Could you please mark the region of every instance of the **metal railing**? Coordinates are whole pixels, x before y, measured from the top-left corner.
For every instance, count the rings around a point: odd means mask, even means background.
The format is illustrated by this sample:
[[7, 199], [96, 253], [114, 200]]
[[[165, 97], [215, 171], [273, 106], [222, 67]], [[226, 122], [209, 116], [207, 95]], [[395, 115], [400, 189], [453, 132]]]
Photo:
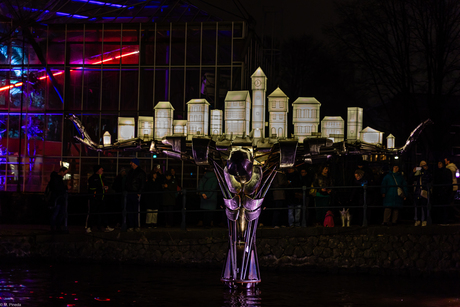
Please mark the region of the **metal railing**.
[[[369, 188], [380, 193], [382, 186], [378, 185], [372, 186], [364, 185], [362, 186], [353, 186], [307, 187], [307, 186], [292, 188], [270, 188], [271, 191], [281, 190], [288, 191], [302, 191], [301, 211], [302, 213], [300, 223], [301, 227], [307, 227], [307, 222], [309, 219], [309, 211], [319, 209], [339, 209], [344, 208], [361, 209], [363, 214], [362, 227], [368, 226], [368, 208], [383, 208], [383, 205], [370, 205], [368, 199]], [[69, 216], [87, 215], [122, 215], [121, 231], [127, 231], [127, 214], [138, 214], [137, 224], [140, 226], [140, 214], [152, 213], [149, 211], [140, 211], [140, 198], [138, 201], [138, 211], [127, 211], [127, 192], [122, 193], [106, 193], [105, 196], [122, 196], [123, 202], [123, 206], [121, 212], [91, 212], [89, 209], [87, 213], [68, 213], [69, 196], [73, 200], [78, 198], [87, 199], [88, 204], [96, 194], [64, 194], [55, 199], [52, 209], [58, 206], [58, 201], [64, 200], [63, 206], [64, 222], [63, 228], [66, 232], [68, 228], [68, 220]], [[320, 189], [329, 189], [334, 191], [341, 190], [362, 189], [363, 197], [363, 206], [349, 205], [332, 205], [321, 207], [316, 207], [315, 205], [307, 204], [307, 199], [313, 198], [308, 194], [311, 189], [319, 190]], [[177, 197], [182, 197], [182, 205], [180, 210], [163, 210], [158, 212], [158, 214], [175, 213], [180, 213], [181, 217], [181, 221], [180, 226], [182, 230], [186, 230], [187, 224], [187, 214], [200, 212], [201, 213], [206, 211], [202, 209], [196, 210], [187, 209], [187, 195], [198, 192], [197, 190], [187, 189], [183, 189], [177, 193]], [[428, 184], [427, 206], [416, 206], [413, 201], [411, 205], [405, 205], [404, 208], [426, 208], [427, 215], [426, 220], [428, 225], [432, 225], [432, 219], [431, 215], [432, 207], [432, 189], [436, 187], [448, 187], [452, 188], [453, 184], [445, 185], [436, 185]], [[144, 192], [140, 195], [155, 194], [161, 194], [172, 193], [165, 191], [156, 191], [154, 192]], [[263, 204], [265, 210], [290, 210], [287, 206], [276, 208], [268, 208]], [[436, 204], [437, 208], [453, 206], [450, 202], [445, 204]], [[221, 212], [225, 209], [205, 210], [208, 212]], [[414, 185], [406, 185], [407, 190], [413, 190]], [[220, 190], [206, 190], [203, 192], [216, 192], [220, 193]], [[408, 193], [406, 202], [410, 201], [410, 196], [414, 193]], [[397, 185], [385, 186], [397, 188]], [[299, 210], [295, 208], [292, 210]]]

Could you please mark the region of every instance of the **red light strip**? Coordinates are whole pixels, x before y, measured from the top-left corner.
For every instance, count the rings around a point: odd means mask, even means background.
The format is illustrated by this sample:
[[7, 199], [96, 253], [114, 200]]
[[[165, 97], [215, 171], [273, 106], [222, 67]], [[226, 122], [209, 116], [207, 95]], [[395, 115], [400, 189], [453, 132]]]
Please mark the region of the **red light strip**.
[[[117, 59], [132, 55], [139, 53], [139, 51], [135, 51], [133, 52], [132, 52], [124, 54], [101, 61], [91, 63], [91, 65], [95, 65], [99, 64], [116, 59]], [[0, 92], [14, 87], [18, 87], [23, 85], [23, 82], [19, 82], [19, 83], [8, 85], [0, 88]], [[60, 75], [64, 73], [63, 71], [59, 71], [59, 72], [53, 74], [53, 76], [55, 76]], [[48, 78], [48, 75], [46, 75], [44, 76], [40, 77], [37, 79], [42, 80]], [[74, 70], [69, 70], [72, 71]]]

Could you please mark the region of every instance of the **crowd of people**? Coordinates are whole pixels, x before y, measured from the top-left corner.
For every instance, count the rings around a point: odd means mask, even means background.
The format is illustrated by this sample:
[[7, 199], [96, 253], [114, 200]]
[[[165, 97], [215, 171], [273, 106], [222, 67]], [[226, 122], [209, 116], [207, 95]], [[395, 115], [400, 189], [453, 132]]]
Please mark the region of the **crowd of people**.
[[[316, 166], [316, 170], [312, 167], [302, 166], [285, 170], [278, 170], [271, 186], [272, 191], [267, 196], [263, 204], [268, 210], [261, 215], [260, 226], [276, 228], [283, 227], [299, 227], [304, 220], [309, 225], [332, 227], [341, 216], [343, 226], [362, 225], [364, 216], [368, 220], [373, 220], [386, 226], [397, 224], [400, 217], [400, 211], [404, 206], [413, 205], [415, 226], [426, 226], [428, 222], [429, 208], [438, 205], [436, 218], [438, 223], [449, 223], [454, 215], [453, 206], [455, 194], [457, 190], [457, 167], [448, 157], [437, 163], [436, 168], [432, 170], [426, 161], [422, 161], [406, 174], [402, 172], [398, 163], [394, 162], [387, 171], [386, 168], [372, 169], [363, 161], [358, 162], [355, 170], [338, 186], [329, 165]], [[97, 164], [93, 168], [93, 173], [88, 180], [88, 213], [86, 223], [86, 232], [90, 233], [96, 229], [107, 232], [113, 231], [115, 227], [126, 223], [128, 232], [138, 231], [142, 228], [171, 227], [178, 221], [173, 212], [179, 210], [181, 188], [178, 183], [175, 170], [171, 167], [164, 175], [160, 165], [156, 165], [148, 174], [139, 166], [140, 162], [136, 157], [130, 161], [130, 169], [121, 169], [111, 187], [105, 182], [103, 166]], [[216, 176], [211, 169], [206, 169], [198, 184], [196, 195], [202, 213], [198, 216], [196, 225], [208, 228], [217, 225], [225, 225], [225, 215], [217, 213], [223, 207], [220, 201], [222, 197]], [[52, 173], [49, 185], [51, 192], [51, 231], [60, 231], [64, 217], [65, 197], [68, 188], [63, 179], [68, 170], [64, 167], [57, 172]], [[379, 214], [381, 222], [374, 216], [377, 211], [376, 206], [382, 206], [384, 210]], [[365, 205], [375, 209], [363, 211]], [[125, 222], [120, 217], [125, 209]], [[126, 196], [126, 207], [124, 198], [119, 196], [124, 192]], [[116, 194], [107, 194], [109, 187]], [[307, 211], [302, 211], [304, 203]], [[305, 193], [302, 187], [306, 187]]]

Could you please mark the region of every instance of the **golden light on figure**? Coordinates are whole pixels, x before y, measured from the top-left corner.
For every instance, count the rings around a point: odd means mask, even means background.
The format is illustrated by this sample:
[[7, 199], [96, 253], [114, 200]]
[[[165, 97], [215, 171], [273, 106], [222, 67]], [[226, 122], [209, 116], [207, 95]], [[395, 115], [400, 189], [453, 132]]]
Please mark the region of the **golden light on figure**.
[[135, 137], [135, 121], [134, 117], [118, 117], [118, 141], [121, 141], [131, 139]]

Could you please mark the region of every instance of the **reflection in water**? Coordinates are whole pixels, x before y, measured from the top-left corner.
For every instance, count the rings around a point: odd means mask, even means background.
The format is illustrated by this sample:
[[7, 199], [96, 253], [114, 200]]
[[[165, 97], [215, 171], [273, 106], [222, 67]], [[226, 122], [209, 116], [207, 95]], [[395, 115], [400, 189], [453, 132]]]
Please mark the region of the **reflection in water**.
[[224, 290], [223, 298], [223, 302], [224, 302], [223, 306], [228, 307], [243, 307], [262, 306], [261, 303], [260, 290], [257, 288], [248, 288], [250, 289], [242, 288], [235, 289], [228, 289]]
[[0, 262], [0, 306], [32, 306], [63, 306], [67, 307], [100, 306], [108, 307], [133, 306], [195, 306], [206, 307], [222, 306], [227, 307], [242, 306], [330, 306], [353, 307], [361, 306], [386, 307], [390, 306], [445, 307], [460, 306], [459, 294], [460, 282], [456, 279], [437, 279], [394, 276], [350, 275], [346, 276], [297, 271], [263, 271], [264, 280], [254, 289], [228, 289], [220, 280], [220, 268], [174, 268], [137, 265], [57, 264], [52, 265], [38, 264], [11, 264]]

